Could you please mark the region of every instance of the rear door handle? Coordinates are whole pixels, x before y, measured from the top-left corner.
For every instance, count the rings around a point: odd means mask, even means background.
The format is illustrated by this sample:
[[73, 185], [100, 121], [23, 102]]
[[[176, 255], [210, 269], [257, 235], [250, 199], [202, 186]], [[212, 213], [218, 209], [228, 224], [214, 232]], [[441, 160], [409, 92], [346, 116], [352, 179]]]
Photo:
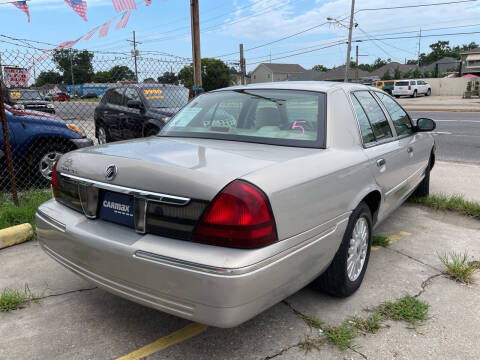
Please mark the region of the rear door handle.
[[378, 167], [382, 167], [382, 166], [386, 165], [386, 163], [385, 159], [381, 158], [382, 159], [378, 159], [377, 162], [376, 161]]

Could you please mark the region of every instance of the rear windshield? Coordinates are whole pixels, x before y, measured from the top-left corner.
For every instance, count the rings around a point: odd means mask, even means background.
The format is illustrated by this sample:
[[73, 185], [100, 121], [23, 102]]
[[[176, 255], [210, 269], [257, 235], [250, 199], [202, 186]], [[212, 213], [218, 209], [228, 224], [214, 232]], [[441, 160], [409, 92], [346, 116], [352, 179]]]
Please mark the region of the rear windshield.
[[10, 90], [9, 93], [9, 98], [12, 100], [44, 100], [40, 92], [39, 91], [25, 90]]
[[163, 129], [159, 136], [170, 136], [193, 137], [243, 141], [279, 145], [306, 147], [325, 147], [325, 97], [324, 93], [286, 90], [268, 90], [244, 89], [242, 90], [222, 91], [205, 94], [196, 98], [172, 118]]
[[399, 81], [395, 83], [395, 86], [408, 86], [409, 84], [409, 82], [407, 81]]
[[144, 88], [140, 89], [146, 101], [150, 107], [157, 108], [179, 108], [184, 106], [188, 102], [189, 94], [189, 90], [186, 88], [178, 86], [178, 87], [151, 88]]
[[387, 81], [383, 84], [386, 86], [390, 86], [394, 85], [394, 82], [392, 81]]

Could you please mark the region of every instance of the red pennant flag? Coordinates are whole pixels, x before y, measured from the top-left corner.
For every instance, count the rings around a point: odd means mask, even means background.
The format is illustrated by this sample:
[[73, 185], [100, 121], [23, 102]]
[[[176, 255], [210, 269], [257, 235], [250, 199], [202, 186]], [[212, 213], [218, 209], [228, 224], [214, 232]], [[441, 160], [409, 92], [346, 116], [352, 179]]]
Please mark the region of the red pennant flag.
[[117, 13], [124, 10], [137, 10], [135, 0], [112, 0], [113, 5]]
[[146, 6], [150, 6], [152, 2], [152, 0], [145, 0]]
[[81, 40], [85, 40], [86, 41], [90, 39], [100, 27], [101, 26], [97, 26], [88, 33], [81, 38]]
[[117, 24], [115, 28], [117, 30], [121, 28], [125, 28], [128, 22], [130, 15], [132, 11], [133, 10], [128, 10], [130, 11], [125, 12], [122, 17], [120, 21]]
[[88, 21], [86, 17], [87, 6], [87, 2], [83, 0], [65, 0], [66, 3], [80, 16], [83, 20]]
[[30, 18], [28, 5], [26, 1], [18, 1], [16, 2], [12, 2], [13, 5], [22, 11], [26, 14], [28, 19], [28, 23], [30, 23]]

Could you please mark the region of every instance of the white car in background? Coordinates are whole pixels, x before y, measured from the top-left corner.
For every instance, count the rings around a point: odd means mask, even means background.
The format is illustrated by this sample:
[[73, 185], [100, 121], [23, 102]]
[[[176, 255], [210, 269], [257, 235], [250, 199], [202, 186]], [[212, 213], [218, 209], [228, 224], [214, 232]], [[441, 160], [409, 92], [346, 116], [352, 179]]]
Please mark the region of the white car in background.
[[431, 95], [431, 85], [422, 80], [400, 80], [395, 83], [392, 93], [395, 97], [405, 96], [416, 97], [421, 94], [424, 94], [426, 97]]

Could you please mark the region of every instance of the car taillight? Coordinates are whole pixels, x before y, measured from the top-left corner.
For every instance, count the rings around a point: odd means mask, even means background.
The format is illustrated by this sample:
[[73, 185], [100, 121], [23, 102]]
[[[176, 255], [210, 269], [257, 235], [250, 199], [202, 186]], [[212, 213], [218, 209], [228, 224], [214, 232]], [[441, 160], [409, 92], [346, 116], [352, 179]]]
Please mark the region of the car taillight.
[[235, 180], [225, 187], [212, 201], [203, 214], [193, 233], [192, 241], [206, 244], [236, 248], [259, 248], [273, 243], [277, 241], [276, 227], [271, 208], [267, 197], [259, 188], [245, 181]]
[[411, 90], [411, 86], [409, 84], [408, 89], [409, 90]]

